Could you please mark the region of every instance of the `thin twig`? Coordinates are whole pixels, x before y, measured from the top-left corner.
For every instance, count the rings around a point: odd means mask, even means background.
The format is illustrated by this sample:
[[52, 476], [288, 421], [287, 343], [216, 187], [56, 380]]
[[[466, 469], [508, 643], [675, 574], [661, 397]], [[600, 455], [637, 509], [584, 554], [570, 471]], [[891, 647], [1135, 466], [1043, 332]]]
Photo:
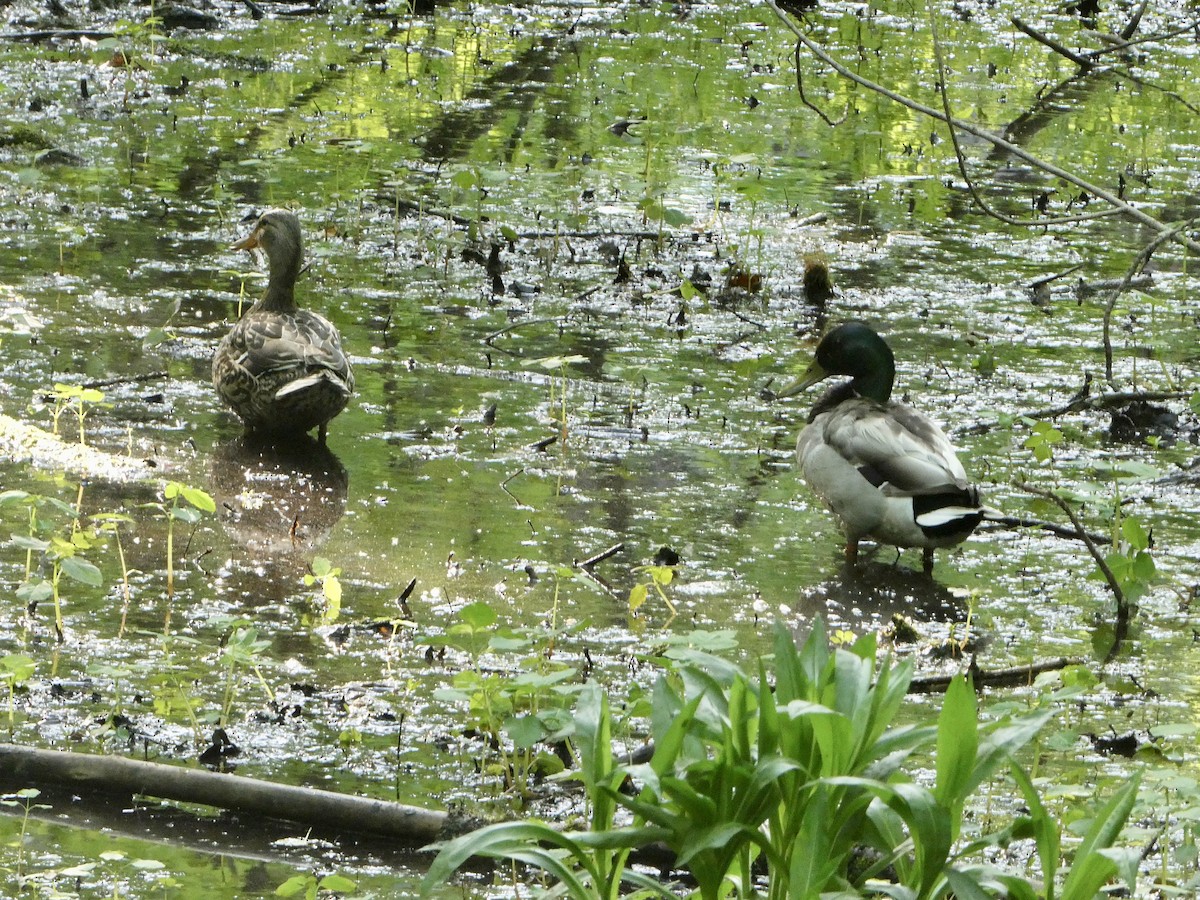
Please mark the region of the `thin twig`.
[[846, 121], [849, 113], [849, 101], [848, 101], [841, 117], [836, 120], [831, 119], [826, 113], [807, 98], [804, 91], [802, 68], [800, 61], [800, 52], [801, 44], [797, 42], [794, 52], [796, 62], [796, 76], [798, 92], [801, 102], [807, 107], [812, 110], [830, 127], [835, 127]]
[[735, 310], [731, 310], [732, 315], [736, 318], [761, 330], [767, 330], [768, 326], [750, 318]]
[[550, 323], [558, 323], [562, 320], [552, 317], [526, 319], [515, 322], [488, 335], [482, 339], [483, 344], [491, 345], [493, 340], [505, 334], [526, 326], [530, 325]]
[[1129, 41], [1139, 26], [1142, 18], [1149, 4], [1149, 0], [1143, 0], [1140, 6], [1136, 9], [1120, 35], [1123, 40]]
[[89, 389], [97, 389], [127, 383], [139, 383], [161, 379], [167, 377], [168, 373], [164, 370], [136, 376], [130, 376], [85, 382], [80, 386]]
[[931, 9], [930, 22], [934, 52], [938, 75], [936, 82], [944, 116], [943, 120], [947, 125], [958, 168], [972, 198], [985, 214], [1005, 223], [1023, 227], [1075, 224], [1117, 214], [1119, 210], [1115, 208], [1093, 213], [1043, 218], [1033, 220], [1011, 216], [996, 209], [984, 198], [967, 169], [966, 158], [955, 126], [946, 85], [946, 72], [936, 20]]
[[1129, 604], [1118, 581], [1096, 544], [1090, 538], [1077, 515], [1064, 498], [1051, 491], [1022, 482], [1015, 485], [1020, 489], [1053, 502], [1068, 516], [1115, 596], [1118, 613], [1118, 626], [1128, 622], [1129, 614]]
[[1030, 288], [1035, 290], [1040, 287], [1051, 283], [1062, 278], [1066, 277], [1083, 268], [1085, 263], [1078, 263], [1060, 272], [1050, 274], [1035, 280], [1030, 283]]
[[1136, 257], [1126, 272], [1121, 282], [1111, 293], [1105, 308], [1102, 333], [1105, 358], [1105, 378], [1111, 387], [1113, 384], [1113, 353], [1111, 341], [1111, 318], [1118, 297], [1128, 288], [1132, 281], [1144, 268], [1149, 262], [1154, 253], [1162, 244], [1171, 239], [1183, 229], [1187, 223], [1183, 223], [1168, 231], [1160, 232]]
[[[1028, 517], [1002, 516], [989, 515], [987, 521], [1011, 528], [1036, 528], [1066, 539], [1084, 540], [1084, 534], [1073, 528], [1068, 528], [1052, 522]], [[1095, 543], [1107, 545], [1111, 544], [1111, 538], [1097, 533], [1087, 533], [1086, 537]]]

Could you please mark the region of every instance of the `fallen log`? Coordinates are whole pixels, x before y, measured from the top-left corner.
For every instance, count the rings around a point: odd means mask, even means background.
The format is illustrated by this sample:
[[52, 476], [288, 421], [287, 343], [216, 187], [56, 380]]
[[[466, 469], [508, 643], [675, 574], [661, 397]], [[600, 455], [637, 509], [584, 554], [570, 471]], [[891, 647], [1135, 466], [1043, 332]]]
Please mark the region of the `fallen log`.
[[102, 793], [149, 796], [181, 802], [198, 803], [250, 815], [281, 819], [325, 829], [388, 837], [423, 844], [453, 835], [443, 833], [450, 821], [448, 813], [363, 797], [346, 795], [330, 791], [274, 783], [251, 778], [165, 764], [139, 761], [121, 757], [29, 748], [10, 744], [0, 744], [0, 786], [13, 789], [38, 786], [39, 782], [59, 787], [68, 785]]

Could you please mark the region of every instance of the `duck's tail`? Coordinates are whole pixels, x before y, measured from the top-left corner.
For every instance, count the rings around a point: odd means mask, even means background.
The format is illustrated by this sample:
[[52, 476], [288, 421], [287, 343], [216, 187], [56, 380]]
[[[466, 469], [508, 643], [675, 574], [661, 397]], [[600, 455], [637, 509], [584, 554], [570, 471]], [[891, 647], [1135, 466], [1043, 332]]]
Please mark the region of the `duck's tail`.
[[275, 395], [276, 399], [282, 399], [290, 395], [310, 389], [323, 384], [349, 397], [352, 392], [350, 388], [344, 380], [331, 370], [322, 369], [287, 383], [277, 391]]
[[930, 531], [955, 531], [960, 529], [973, 530], [982, 520], [1003, 518], [1003, 514], [996, 509], [983, 505], [978, 488], [971, 486], [966, 488], [938, 494], [914, 497], [914, 520], [920, 528]]

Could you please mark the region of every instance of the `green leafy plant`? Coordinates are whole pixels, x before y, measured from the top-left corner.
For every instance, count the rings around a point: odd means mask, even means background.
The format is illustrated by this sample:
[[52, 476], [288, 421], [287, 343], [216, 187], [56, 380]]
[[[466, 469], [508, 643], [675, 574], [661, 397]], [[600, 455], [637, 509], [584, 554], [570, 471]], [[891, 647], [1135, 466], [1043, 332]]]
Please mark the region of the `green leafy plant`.
[[62, 383], [55, 383], [52, 397], [54, 401], [53, 418], [53, 433], [58, 436], [60, 419], [63, 413], [69, 410], [75, 414], [77, 420], [79, 443], [86, 446], [86, 438], [84, 425], [86, 416], [96, 407], [103, 405], [105, 394], [98, 389]]
[[[1138, 854], [1113, 849], [1137, 794], [1136, 780], [1128, 782], [1097, 810], [1058, 892], [1060, 826], [1041, 806], [1027, 776], [1011, 758], [1045, 724], [1050, 712], [1037, 711], [980, 725], [970, 682], [957, 678], [950, 686], [935, 725], [898, 725], [895, 721], [911, 678], [911, 663], [877, 665], [875, 636], [862, 637], [851, 648], [830, 650], [819, 623], [800, 650], [781, 626], [776, 631], [772, 679], [763, 663], [755, 680], [727, 661], [694, 650], [680, 652], [678, 668], [656, 684], [651, 718], [655, 753], [645, 765], [613, 766], [607, 704], [595, 686], [582, 695], [573, 727], [581, 772], [594, 811], [588, 830], [560, 832], [540, 822], [500, 823], [444, 844], [422, 887], [427, 892], [472, 855], [514, 859], [541, 869], [570, 897], [616, 897], [622, 884], [635, 884], [653, 896], [669, 896], [665, 885], [649, 883], [627, 867], [628, 852], [653, 842], [665, 843], [696, 885], [695, 895], [705, 899], [759, 896], [757, 867], [765, 865], [767, 898], [881, 895], [919, 899], [950, 897], [1089, 898], [1114, 875], [1133, 885]], [[1000, 830], [963, 840], [964, 807], [976, 791], [1007, 765], [1026, 796], [1028, 811]], [[1021, 837], [1036, 838], [1043, 872], [1052, 876], [1043, 892], [1024, 876], [1001, 870], [985, 860], [985, 852]], [[915, 781], [902, 767], [912, 755], [932, 747], [937, 751], [933, 786]], [[618, 806], [634, 815], [631, 824], [614, 825]], [[635, 796], [620, 791], [626, 777], [642, 787]]]
[[0, 805], [12, 807], [20, 807], [23, 811], [17, 844], [15, 873], [19, 882], [24, 879], [24, 873], [25, 851], [27, 844], [26, 838], [30, 815], [34, 810], [46, 810], [52, 808], [47, 805], [34, 802], [40, 794], [40, 790], [33, 788], [25, 788], [14, 793], [0, 795]]
[[1119, 522], [1120, 533], [1105, 561], [1120, 585], [1127, 601], [1133, 601], [1145, 594], [1157, 579], [1157, 567], [1151, 552], [1150, 534], [1137, 518], [1122, 516]]
[[50, 564], [49, 592], [54, 604], [56, 636], [60, 642], [66, 638], [61, 599], [61, 583], [64, 576], [71, 580], [94, 587], [102, 587], [103, 581], [100, 569], [81, 555], [95, 546], [96, 540], [93, 531], [75, 530], [67, 537], [53, 534], [49, 540], [39, 542], [45, 558]]
[[14, 740], [15, 726], [15, 696], [17, 687], [25, 684], [32, 676], [37, 667], [34, 660], [27, 656], [19, 654], [11, 654], [0, 657], [0, 680], [7, 684], [8, 690], [8, 717], [10, 741]]
[[[436, 699], [464, 704], [473, 730], [481, 737], [484, 747], [495, 750], [495, 762], [483, 761], [483, 771], [498, 776], [517, 798], [524, 794], [531, 774], [552, 774], [562, 769], [561, 760], [540, 744], [549, 738], [564, 736], [572, 721], [569, 706], [579, 688], [572, 683], [577, 672], [573, 667], [551, 661], [542, 650], [559, 635], [553, 629], [530, 632], [501, 627], [494, 609], [486, 603], [472, 603], [460, 611], [459, 620], [440, 635], [427, 635], [420, 640], [466, 652], [471, 657], [472, 667], [455, 675], [450, 686], [434, 691]], [[482, 664], [485, 652], [512, 664], [501, 667]]]
[[[175, 340], [177, 336], [170, 326], [172, 321], [179, 313], [183, 302], [177, 299], [174, 303], [170, 314], [161, 326], [150, 329], [143, 338], [142, 343], [144, 349], [152, 349], [171, 340]], [[239, 300], [239, 319], [241, 309]]]
[[670, 565], [647, 565], [639, 567], [639, 571], [645, 572], [649, 577], [648, 581], [638, 583], [631, 589], [628, 601], [630, 611], [635, 613], [644, 605], [648, 598], [652, 587], [669, 610], [673, 618], [677, 613], [677, 609], [667, 594], [665, 590], [673, 581], [677, 567]]
[[658, 232], [657, 242], [661, 245], [665, 237], [665, 231], [667, 227], [677, 228], [685, 226], [692, 222], [692, 218], [684, 211], [675, 207], [667, 206], [664, 197], [648, 194], [639, 201], [637, 208], [642, 214], [644, 222], [656, 224]]
[[262, 673], [264, 652], [271, 646], [269, 641], [259, 639], [257, 629], [252, 627], [238, 627], [231, 633], [221, 651], [219, 659], [221, 666], [225, 673], [225, 684], [219, 725], [224, 726], [228, 724], [237, 693], [240, 670], [248, 670], [253, 673], [270, 702], [274, 700], [274, 695]]
[[[16, 596], [31, 608], [48, 599], [53, 599], [55, 612], [55, 628], [60, 643], [65, 637], [61, 591], [63, 577], [93, 587], [100, 587], [103, 582], [100, 569], [84, 556], [102, 541], [94, 529], [81, 529], [77, 515], [77, 507], [57, 499], [20, 491], [7, 491], [0, 495], [0, 504], [21, 503], [28, 509], [28, 531], [24, 534], [13, 534], [8, 544], [26, 551], [25, 578], [16, 591]], [[38, 514], [42, 511], [54, 511], [69, 517], [68, 524], [55, 523], [51, 517]], [[42, 563], [38, 566], [33, 565], [35, 552]]]
[[[166, 561], [167, 585], [167, 596], [170, 601], [174, 595], [174, 564], [175, 556], [174, 547], [176, 522], [196, 526], [204, 513], [215, 513], [216, 505], [212, 497], [204, 491], [175, 481], [170, 481], [164, 486], [161, 501], [145, 505], [158, 511], [167, 521]], [[169, 607], [165, 628], [169, 631], [170, 613]]]
[[59, 255], [59, 275], [65, 275], [65, 256], [66, 248], [80, 243], [87, 237], [87, 233], [83, 227], [77, 224], [64, 222], [55, 226], [55, 231], [59, 237], [58, 245]]
[[246, 300], [247, 292], [246, 288], [248, 280], [252, 278], [260, 278], [262, 273], [256, 270], [247, 271], [229, 270], [224, 270], [224, 272], [239, 280], [238, 305], [237, 319], [241, 319], [243, 312], [243, 307]]
[[307, 900], [314, 900], [323, 893], [334, 894], [351, 894], [357, 890], [357, 885], [353, 880], [336, 873], [319, 877], [313, 873], [303, 873], [292, 876], [276, 888], [275, 895], [281, 897], [294, 897], [302, 895]]
[[1036, 460], [1041, 463], [1049, 462], [1053, 457], [1055, 448], [1061, 443], [1064, 437], [1062, 432], [1046, 421], [1037, 421], [1025, 420], [1031, 424], [1031, 432], [1022, 446], [1032, 451]]
[[321, 587], [321, 603], [317, 611], [316, 624], [327, 625], [337, 621], [341, 612], [342, 589], [339, 577], [342, 570], [332, 566], [329, 560], [322, 557], [316, 557], [311, 564], [310, 571], [303, 576], [303, 582], [307, 588], [319, 583]]
[[553, 879], [571, 900], [615, 900], [625, 894], [625, 886], [639, 888], [647, 897], [670, 898], [677, 897], [665, 885], [627, 866], [631, 848], [626, 841], [610, 842], [604, 838], [616, 832], [615, 817], [619, 807], [612, 799], [626, 776], [612, 755], [611, 715], [605, 693], [595, 683], [587, 685], [579, 697], [575, 718], [574, 741], [579, 763], [577, 776], [586, 789], [591, 803], [587, 832], [562, 832], [543, 821], [505, 822], [485, 827], [444, 844], [422, 882], [422, 895], [443, 884], [472, 856], [514, 860], [539, 869]]
[[128, 611], [131, 600], [131, 591], [130, 576], [139, 570], [130, 570], [127, 565], [124, 548], [121, 538], [121, 526], [133, 523], [132, 517], [119, 513], [103, 513], [93, 517], [96, 523], [95, 528], [97, 534], [106, 536], [111, 535], [115, 544], [121, 569], [122, 609], [118, 637], [123, 636], [126, 629]]
[[552, 419], [560, 428], [560, 438], [565, 445], [568, 438], [568, 400], [569, 390], [568, 365], [588, 362], [587, 358], [580, 355], [546, 357], [530, 361], [527, 365], [537, 365], [548, 372], [557, 373], [558, 378], [551, 377], [549, 403]]

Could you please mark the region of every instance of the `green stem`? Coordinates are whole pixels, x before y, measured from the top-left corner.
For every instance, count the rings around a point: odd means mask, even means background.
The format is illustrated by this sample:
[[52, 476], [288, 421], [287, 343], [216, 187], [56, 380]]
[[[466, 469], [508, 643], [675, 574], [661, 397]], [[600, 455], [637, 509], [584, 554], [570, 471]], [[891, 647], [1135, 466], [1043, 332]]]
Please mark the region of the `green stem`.
[[58, 642], [62, 643], [64, 639], [64, 626], [61, 608], [59, 589], [59, 582], [61, 575], [61, 561], [56, 561], [54, 565], [52, 577], [52, 587], [55, 615], [55, 625]]

